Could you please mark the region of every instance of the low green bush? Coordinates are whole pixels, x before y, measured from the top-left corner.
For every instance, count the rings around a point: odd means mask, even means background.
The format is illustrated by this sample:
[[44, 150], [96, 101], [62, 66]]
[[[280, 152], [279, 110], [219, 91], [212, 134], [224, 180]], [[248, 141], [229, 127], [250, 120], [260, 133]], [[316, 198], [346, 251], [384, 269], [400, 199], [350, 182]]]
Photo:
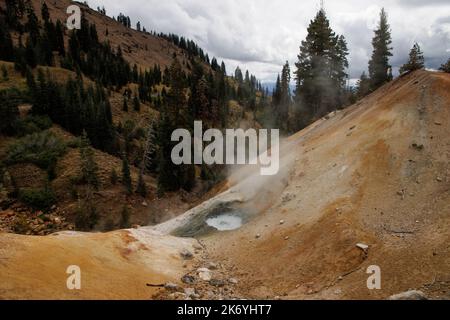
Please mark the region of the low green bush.
[[52, 123], [51, 119], [47, 116], [28, 116], [24, 119], [17, 120], [16, 126], [16, 130], [17, 134], [21, 136], [21, 137], [46, 130], [52, 127]]
[[52, 190], [48, 187], [42, 189], [32, 189], [20, 190], [19, 194], [19, 198], [22, 202], [30, 207], [35, 210], [40, 210], [45, 211], [51, 208], [57, 201], [56, 197]]
[[62, 140], [57, 137], [52, 133], [48, 131], [42, 131], [44, 132], [35, 133], [24, 137], [8, 148], [5, 161], [3, 162], [7, 165], [11, 165], [21, 163], [32, 163], [43, 169], [47, 170], [54, 167], [59, 157], [65, 154], [66, 150], [66, 146]]

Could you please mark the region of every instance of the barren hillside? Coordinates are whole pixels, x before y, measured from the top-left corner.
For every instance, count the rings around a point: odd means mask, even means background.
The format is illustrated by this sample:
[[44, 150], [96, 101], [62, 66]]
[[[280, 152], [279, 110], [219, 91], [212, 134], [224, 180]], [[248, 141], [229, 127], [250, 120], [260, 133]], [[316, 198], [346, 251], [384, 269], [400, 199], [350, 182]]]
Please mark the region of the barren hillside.
[[[450, 75], [419, 71], [390, 83], [350, 108], [327, 116], [285, 141], [281, 147], [282, 169], [276, 177], [260, 177], [254, 168], [241, 170], [230, 177], [227, 191], [161, 226], [102, 234], [55, 235], [39, 238], [0, 234], [0, 298], [145, 298], [155, 297], [172, 298], [187, 297], [167, 290], [150, 288], [146, 284], [174, 282], [182, 288], [195, 287], [200, 298], [223, 297], [302, 299], [382, 299], [410, 289], [422, 290], [429, 298], [450, 298], [450, 124]], [[192, 240], [162, 235], [169, 233], [181, 235], [188, 232], [193, 223], [227, 205], [240, 212], [246, 223], [238, 230], [222, 232], [206, 232], [196, 236], [205, 247], [204, 251]], [[81, 264], [86, 286], [77, 295], [65, 290], [65, 264]], [[382, 274], [382, 290], [368, 290], [366, 269], [371, 265], [380, 266]], [[181, 254], [186, 248], [196, 257], [183, 265]], [[204, 284], [207, 272], [215, 282]], [[366, 245], [367, 249], [358, 248], [358, 244]], [[188, 273], [192, 278], [181, 278]]]

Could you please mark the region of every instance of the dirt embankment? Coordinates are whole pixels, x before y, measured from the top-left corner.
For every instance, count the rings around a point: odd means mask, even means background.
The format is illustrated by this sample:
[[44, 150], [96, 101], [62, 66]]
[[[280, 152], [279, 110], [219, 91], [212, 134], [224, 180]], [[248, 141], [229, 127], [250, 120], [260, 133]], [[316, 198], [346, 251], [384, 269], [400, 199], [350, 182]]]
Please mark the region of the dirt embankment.
[[[269, 199], [265, 193], [265, 201], [273, 203], [270, 207], [238, 231], [213, 235], [204, 240], [212, 255], [234, 267], [242, 281], [240, 287], [248, 297], [256, 298], [317, 299], [361, 299], [384, 298], [411, 288], [423, 290], [432, 298], [450, 298], [450, 144], [450, 75], [420, 71], [392, 82], [356, 105], [321, 120], [305, 130], [290, 138], [290, 153], [296, 156], [285, 190]], [[372, 265], [380, 266], [382, 274], [382, 290], [367, 290], [367, 268]], [[370, 248], [365, 252], [356, 246], [362, 242]]]

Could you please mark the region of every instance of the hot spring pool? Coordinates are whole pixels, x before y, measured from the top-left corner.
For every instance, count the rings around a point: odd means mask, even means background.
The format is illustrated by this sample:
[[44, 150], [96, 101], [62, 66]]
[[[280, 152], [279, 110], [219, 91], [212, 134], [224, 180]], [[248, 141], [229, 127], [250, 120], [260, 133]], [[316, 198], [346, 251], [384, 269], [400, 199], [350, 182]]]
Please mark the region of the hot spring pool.
[[204, 211], [191, 218], [187, 223], [175, 230], [172, 234], [181, 237], [197, 237], [216, 232], [227, 232], [236, 230], [240, 228], [250, 220], [252, 216], [248, 211], [228, 205], [220, 205], [214, 208]]
[[230, 231], [239, 229], [243, 224], [243, 218], [235, 214], [230, 213], [226, 213], [214, 217], [210, 217], [205, 220], [207, 221], [205, 221], [207, 225], [214, 228], [219, 231]]

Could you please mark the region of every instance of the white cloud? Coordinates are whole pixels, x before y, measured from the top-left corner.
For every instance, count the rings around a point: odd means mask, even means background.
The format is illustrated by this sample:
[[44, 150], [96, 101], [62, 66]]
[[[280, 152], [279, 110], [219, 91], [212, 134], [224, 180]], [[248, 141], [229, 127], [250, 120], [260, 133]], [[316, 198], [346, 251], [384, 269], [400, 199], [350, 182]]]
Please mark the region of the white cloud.
[[[229, 73], [239, 64], [243, 69], [248, 69], [263, 81], [273, 81], [287, 59], [292, 67], [297, 58], [301, 41], [305, 38], [307, 26], [319, 8], [319, 0], [300, 1], [296, 0], [230, 0], [214, 1], [192, 0], [128, 0], [89, 0], [90, 7], [105, 6], [109, 15], [116, 15], [120, 12], [130, 16], [135, 24], [138, 20], [149, 30], [168, 33], [172, 32], [193, 39], [211, 55], [226, 61]], [[409, 1], [403, 0], [392, 1], [384, 0], [346, 0], [344, 1], [326, 1], [325, 6], [333, 28], [337, 33], [346, 35], [350, 51], [350, 78], [357, 78], [367, 66], [371, 53], [371, 40], [378, 18], [379, 11], [383, 6], [387, 10], [392, 30], [394, 55], [391, 61], [395, 68], [403, 64], [414, 41], [420, 42], [425, 53], [427, 66], [434, 69], [448, 58], [448, 43], [450, 43], [450, 2], [446, 0]]]

